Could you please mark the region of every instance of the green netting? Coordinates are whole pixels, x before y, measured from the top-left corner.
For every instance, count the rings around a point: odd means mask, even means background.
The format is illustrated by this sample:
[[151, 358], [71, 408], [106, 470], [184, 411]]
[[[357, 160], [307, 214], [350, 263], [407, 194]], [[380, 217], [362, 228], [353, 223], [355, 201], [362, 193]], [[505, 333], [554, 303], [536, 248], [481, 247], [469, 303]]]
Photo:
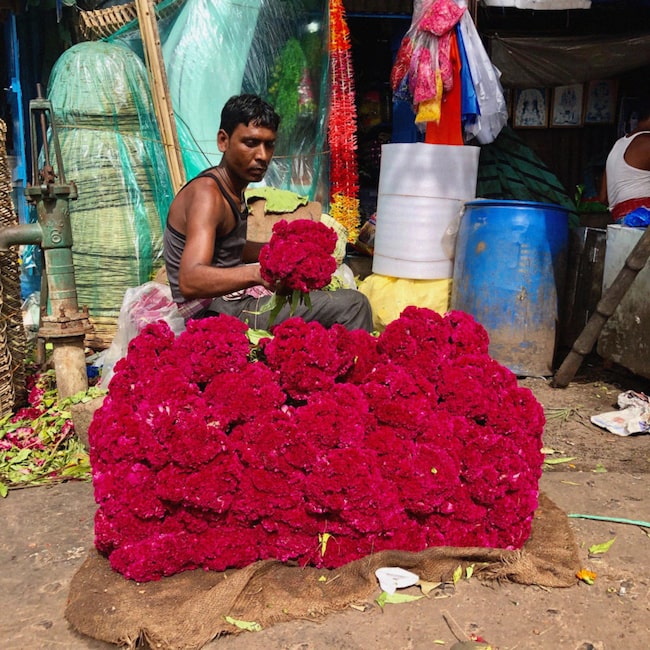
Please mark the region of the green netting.
[[66, 179], [77, 183], [79, 198], [69, 203], [73, 238], [73, 258], [79, 305], [88, 305], [90, 315], [96, 318], [117, 319], [126, 288], [144, 283], [162, 264], [162, 232], [172, 194], [171, 182], [150, 95], [147, 72], [140, 58], [123, 45], [100, 42], [85, 42], [74, 46], [62, 54], [52, 70], [48, 92], [56, 122]]
[[[205, 168], [218, 163], [222, 156], [215, 145], [221, 109], [230, 96], [244, 92], [258, 93], [272, 103], [282, 117], [275, 157], [264, 181], [267, 185], [290, 190], [327, 204], [326, 154], [324, 150], [328, 96], [325, 92], [328, 68], [327, 35], [328, 2], [323, 0], [188, 0], [181, 4], [174, 0], [157, 4], [158, 25], [169, 88], [176, 120], [186, 175], [189, 179]], [[143, 49], [137, 23], [133, 20], [106, 41], [123, 43], [141, 56]]]

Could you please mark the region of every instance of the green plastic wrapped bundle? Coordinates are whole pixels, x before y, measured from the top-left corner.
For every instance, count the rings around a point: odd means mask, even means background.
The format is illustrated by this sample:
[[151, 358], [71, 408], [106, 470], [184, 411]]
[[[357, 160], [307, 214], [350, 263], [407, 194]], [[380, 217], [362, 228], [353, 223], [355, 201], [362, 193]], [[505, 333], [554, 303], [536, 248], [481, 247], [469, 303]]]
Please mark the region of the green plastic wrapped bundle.
[[57, 127], [66, 179], [77, 183], [79, 198], [69, 204], [73, 238], [73, 258], [79, 305], [87, 305], [96, 333], [96, 347], [108, 347], [114, 335], [125, 289], [145, 283], [162, 264], [162, 233], [173, 191], [151, 100], [146, 70], [140, 58], [129, 49], [121, 45], [102, 42], [85, 42], [74, 46], [63, 53], [54, 66], [50, 80], [48, 95], [52, 103]]

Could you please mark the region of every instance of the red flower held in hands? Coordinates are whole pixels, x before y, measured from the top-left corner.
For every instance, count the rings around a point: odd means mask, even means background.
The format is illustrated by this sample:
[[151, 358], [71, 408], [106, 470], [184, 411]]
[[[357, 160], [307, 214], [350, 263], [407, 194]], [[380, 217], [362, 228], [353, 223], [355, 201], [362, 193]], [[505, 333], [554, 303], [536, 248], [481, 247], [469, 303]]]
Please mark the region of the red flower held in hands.
[[259, 256], [262, 278], [274, 287], [276, 294], [267, 306], [271, 313], [270, 326], [285, 302], [291, 304], [291, 316], [301, 301], [310, 306], [308, 295], [310, 291], [322, 289], [330, 283], [338, 264], [333, 256], [338, 239], [335, 231], [322, 223], [303, 219], [290, 222], [283, 220], [275, 224], [270, 241], [262, 249]]
[[296, 290], [306, 293], [310, 291], [322, 289], [329, 284], [337, 266], [333, 255], [337, 242], [337, 236], [334, 230], [322, 223], [308, 220], [297, 220], [290, 222], [283, 220], [274, 225], [271, 239], [261, 250], [259, 258], [263, 280], [281, 289]]

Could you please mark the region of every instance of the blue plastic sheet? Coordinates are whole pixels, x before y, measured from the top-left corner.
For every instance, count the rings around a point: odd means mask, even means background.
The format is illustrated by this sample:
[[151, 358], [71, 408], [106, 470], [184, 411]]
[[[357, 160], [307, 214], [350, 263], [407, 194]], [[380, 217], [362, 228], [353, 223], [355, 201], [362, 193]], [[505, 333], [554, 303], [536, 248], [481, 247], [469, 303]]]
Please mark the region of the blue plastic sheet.
[[644, 228], [650, 225], [650, 209], [644, 207], [640, 207], [631, 212], [624, 217], [621, 222], [624, 225], [630, 227]]

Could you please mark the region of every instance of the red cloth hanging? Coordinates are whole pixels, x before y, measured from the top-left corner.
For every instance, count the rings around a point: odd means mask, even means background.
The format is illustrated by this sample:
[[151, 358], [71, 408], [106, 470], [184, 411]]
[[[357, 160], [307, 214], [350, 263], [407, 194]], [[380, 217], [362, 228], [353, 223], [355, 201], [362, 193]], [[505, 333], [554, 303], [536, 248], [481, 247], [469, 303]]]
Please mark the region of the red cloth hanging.
[[460, 76], [461, 62], [456, 33], [453, 31], [450, 36], [450, 56], [453, 78], [453, 85], [450, 91], [444, 93], [442, 99], [440, 122], [427, 122], [425, 137], [425, 142], [431, 144], [464, 145], [461, 118], [461, 80]]

